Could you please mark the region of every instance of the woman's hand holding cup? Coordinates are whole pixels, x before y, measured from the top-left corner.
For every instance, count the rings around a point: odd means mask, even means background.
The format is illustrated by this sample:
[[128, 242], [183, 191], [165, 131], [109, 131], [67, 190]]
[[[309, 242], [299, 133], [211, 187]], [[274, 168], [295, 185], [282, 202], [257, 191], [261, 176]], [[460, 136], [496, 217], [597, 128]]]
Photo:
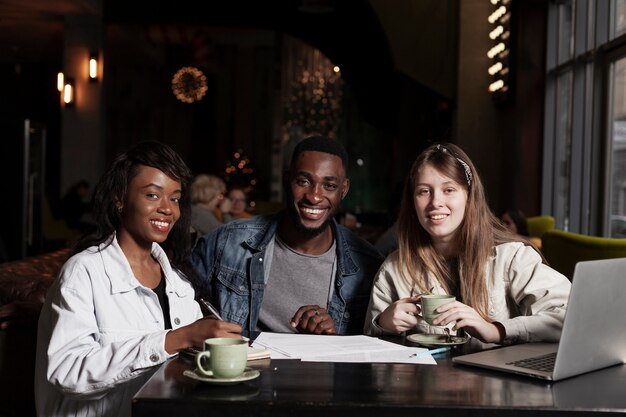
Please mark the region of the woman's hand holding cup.
[[421, 314], [424, 321], [431, 325], [443, 325], [441, 324], [435, 324], [434, 320], [440, 313], [436, 310], [441, 306], [456, 301], [456, 297], [454, 295], [442, 294], [424, 294], [420, 296]]

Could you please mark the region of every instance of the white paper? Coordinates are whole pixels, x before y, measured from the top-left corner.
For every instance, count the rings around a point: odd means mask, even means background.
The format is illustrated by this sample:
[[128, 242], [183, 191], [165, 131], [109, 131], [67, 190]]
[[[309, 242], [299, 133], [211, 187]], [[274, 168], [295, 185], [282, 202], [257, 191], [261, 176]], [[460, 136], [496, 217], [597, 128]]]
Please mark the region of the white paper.
[[302, 358], [301, 361], [306, 362], [340, 362], [363, 363], [399, 363], [422, 364], [429, 364], [436, 365], [436, 361], [431, 355], [427, 354], [415, 356], [415, 348], [409, 350], [374, 352], [360, 353], [356, 354], [350, 353], [326, 356], [318, 356], [306, 358]]
[[338, 336], [299, 334], [289, 334], [262, 332], [254, 341], [253, 346], [270, 350], [272, 359], [300, 359], [304, 361], [329, 362], [402, 363], [436, 364], [436, 363], [430, 354], [412, 356], [416, 353], [428, 351], [424, 348], [407, 347], [365, 335], [353, 336]]

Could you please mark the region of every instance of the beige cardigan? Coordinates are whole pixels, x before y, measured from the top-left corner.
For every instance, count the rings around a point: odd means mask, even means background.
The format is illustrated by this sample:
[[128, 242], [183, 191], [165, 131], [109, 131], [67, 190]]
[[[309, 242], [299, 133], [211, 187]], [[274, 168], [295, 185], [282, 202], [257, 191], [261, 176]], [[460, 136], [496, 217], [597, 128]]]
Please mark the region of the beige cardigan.
[[[502, 324], [506, 331], [505, 343], [512, 343], [559, 340], [571, 285], [570, 281], [563, 275], [543, 263], [539, 254], [531, 247], [517, 241], [496, 246], [496, 255], [491, 258], [486, 268], [486, 276], [489, 281], [489, 318]], [[410, 296], [412, 286], [400, 277], [398, 266], [398, 251], [389, 255], [379, 269], [372, 291], [364, 328], [365, 334], [376, 335], [389, 333], [377, 325], [377, 318], [393, 301]], [[439, 332], [418, 318], [417, 333], [434, 333]], [[444, 293], [443, 289], [433, 277], [429, 275], [427, 287], [434, 287], [433, 293]]]

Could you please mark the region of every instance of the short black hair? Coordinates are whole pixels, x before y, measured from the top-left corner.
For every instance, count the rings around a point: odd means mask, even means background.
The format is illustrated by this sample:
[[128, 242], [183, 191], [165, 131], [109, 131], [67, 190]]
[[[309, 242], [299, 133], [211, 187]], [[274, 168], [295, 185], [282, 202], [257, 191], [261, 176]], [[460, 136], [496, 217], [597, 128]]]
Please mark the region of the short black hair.
[[348, 154], [344, 147], [339, 141], [323, 136], [311, 136], [300, 141], [295, 147], [292, 155], [291, 166], [293, 167], [300, 154], [305, 151], [316, 151], [334, 155], [339, 157], [342, 161], [344, 167], [347, 171], [348, 165]]

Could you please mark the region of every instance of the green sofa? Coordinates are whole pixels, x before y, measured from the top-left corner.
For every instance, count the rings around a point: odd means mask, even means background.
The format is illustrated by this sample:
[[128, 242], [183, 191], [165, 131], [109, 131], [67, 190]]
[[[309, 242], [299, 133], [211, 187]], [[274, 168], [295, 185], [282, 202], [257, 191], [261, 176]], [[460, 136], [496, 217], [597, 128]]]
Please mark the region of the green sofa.
[[542, 251], [549, 265], [566, 276], [571, 280], [574, 272], [574, 268], [577, 262], [581, 261], [601, 259], [626, 257], [626, 238], [610, 238], [591, 236], [574, 233], [556, 229], [552, 229], [545, 232], [542, 237]]

